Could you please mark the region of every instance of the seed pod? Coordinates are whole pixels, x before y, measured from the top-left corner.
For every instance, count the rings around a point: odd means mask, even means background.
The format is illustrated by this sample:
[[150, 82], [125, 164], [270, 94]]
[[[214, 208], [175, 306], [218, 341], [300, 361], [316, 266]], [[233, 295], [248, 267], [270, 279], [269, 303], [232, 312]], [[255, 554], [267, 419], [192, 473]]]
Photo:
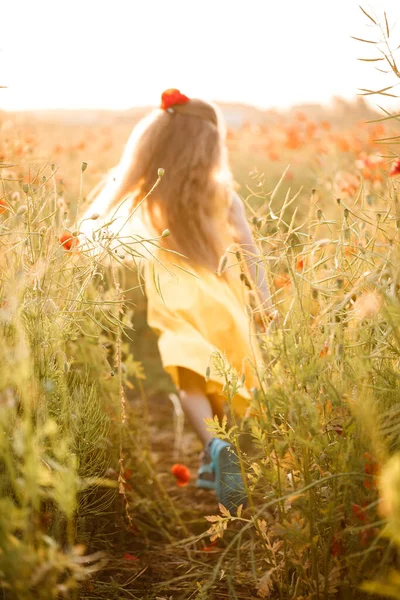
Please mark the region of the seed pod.
[[85, 173], [86, 168], [87, 170], [88, 163], [86, 162], [82, 162], [81, 167], [82, 174], [84, 171]]
[[158, 178], [162, 178], [164, 175], [165, 174], [165, 170], [163, 168], [159, 168], [158, 171]]
[[323, 210], [319, 209], [317, 211], [317, 217], [320, 221], [322, 219], [323, 215], [322, 211]]
[[90, 218], [92, 220], [97, 220], [99, 218], [99, 214], [97, 213], [93, 214]]
[[221, 276], [224, 271], [228, 261], [228, 257], [225, 253], [221, 258], [220, 262], [217, 269], [217, 275], [220, 276]]
[[344, 217], [347, 219], [349, 216], [349, 211], [346, 207], [344, 210]]
[[170, 234], [170, 230], [168, 229], [166, 229], [162, 232], [161, 237], [168, 237]]
[[251, 285], [248, 278], [245, 273], [241, 273], [240, 276], [241, 281], [250, 289], [251, 289]]

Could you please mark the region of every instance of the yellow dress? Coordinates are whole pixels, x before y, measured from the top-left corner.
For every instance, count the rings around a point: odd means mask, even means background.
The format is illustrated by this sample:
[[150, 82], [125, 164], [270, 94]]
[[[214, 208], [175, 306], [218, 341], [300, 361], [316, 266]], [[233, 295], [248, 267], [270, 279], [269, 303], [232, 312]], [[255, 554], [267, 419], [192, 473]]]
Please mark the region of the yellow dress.
[[238, 415], [243, 416], [248, 406], [251, 388], [257, 385], [253, 366], [259, 361], [260, 355], [255, 333], [246, 311], [245, 288], [237, 272], [237, 277], [230, 277], [230, 283], [226, 278], [202, 268], [195, 268], [179, 257], [166, 261], [162, 259], [162, 251], [144, 262], [145, 289], [148, 301], [148, 323], [158, 335], [158, 344], [163, 367], [171, 376], [175, 384], [179, 387], [179, 368], [184, 368], [201, 376], [205, 380], [205, 390], [207, 394], [220, 394], [226, 381], [215, 361], [216, 352], [237, 372], [240, 378], [244, 374], [244, 384], [232, 401], [233, 408]]

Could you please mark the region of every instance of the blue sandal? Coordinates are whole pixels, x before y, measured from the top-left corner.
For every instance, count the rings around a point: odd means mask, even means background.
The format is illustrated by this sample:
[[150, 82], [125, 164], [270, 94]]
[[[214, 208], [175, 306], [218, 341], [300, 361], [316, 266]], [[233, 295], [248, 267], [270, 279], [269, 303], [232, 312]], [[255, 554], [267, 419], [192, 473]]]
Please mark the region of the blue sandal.
[[[235, 514], [238, 506], [242, 504], [244, 509], [247, 504], [247, 498], [246, 489], [242, 477], [238, 458], [231, 444], [215, 437], [211, 442], [209, 451], [211, 458], [211, 462], [207, 464], [203, 464], [198, 471], [197, 487], [208, 489], [215, 489], [216, 493], [217, 501], [230, 511], [232, 515]], [[203, 478], [204, 474], [205, 476], [214, 475], [214, 480]]]

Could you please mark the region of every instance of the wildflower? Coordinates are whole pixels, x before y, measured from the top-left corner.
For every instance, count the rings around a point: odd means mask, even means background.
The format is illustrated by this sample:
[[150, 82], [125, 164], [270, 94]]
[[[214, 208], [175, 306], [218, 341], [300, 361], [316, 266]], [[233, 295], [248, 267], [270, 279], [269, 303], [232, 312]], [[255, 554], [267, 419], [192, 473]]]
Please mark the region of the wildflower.
[[175, 476], [177, 485], [181, 487], [186, 486], [189, 482], [191, 478], [190, 470], [185, 465], [181, 464], [174, 464], [171, 469], [171, 473]]
[[332, 556], [337, 557], [341, 555], [343, 551], [342, 545], [341, 541], [339, 537], [335, 535], [333, 535], [330, 551]]
[[400, 174], [400, 158], [397, 158], [393, 163], [390, 170], [388, 174], [390, 178], [398, 175]]
[[344, 250], [344, 252], [345, 256], [349, 257], [353, 256], [356, 252], [356, 248], [355, 248], [352, 246], [346, 246]]
[[133, 474], [133, 470], [128, 468], [127, 467], [124, 471], [124, 479], [127, 480], [132, 478]]
[[277, 275], [274, 279], [274, 283], [276, 288], [280, 289], [283, 288], [291, 283], [290, 277], [286, 274], [283, 274], [285, 273]]
[[321, 358], [326, 356], [328, 352], [329, 347], [328, 345], [328, 341], [325, 341], [324, 345], [321, 351], [320, 352], [320, 356]]
[[126, 552], [123, 556], [123, 559], [127, 561], [138, 561], [139, 559], [138, 557], [130, 553]]
[[162, 93], [162, 98], [161, 107], [164, 111], [175, 105], [184, 104], [189, 102], [189, 98], [186, 96], [180, 93], [181, 92], [177, 89], [172, 88], [167, 90]]
[[365, 506], [363, 507], [357, 504], [352, 503], [352, 512], [354, 517], [358, 520], [362, 522], [366, 522], [367, 520], [367, 516], [365, 510]]
[[279, 160], [279, 156], [278, 153], [272, 150], [271, 149], [268, 153], [268, 157], [270, 161], [274, 162]]
[[73, 246], [77, 246], [79, 243], [78, 239], [75, 237], [70, 233], [65, 231], [61, 235], [59, 239], [60, 243], [66, 251], [70, 251]]
[[214, 551], [216, 546], [217, 546], [218, 542], [217, 540], [213, 540], [209, 545], [202, 548], [201, 549], [202, 552], [210, 552]]
[[8, 208], [6, 202], [2, 199], [0, 199], [0, 214], [2, 214], [8, 210]]
[[304, 267], [304, 259], [301, 257], [299, 257], [296, 263], [296, 270], [298, 271], [302, 271]]

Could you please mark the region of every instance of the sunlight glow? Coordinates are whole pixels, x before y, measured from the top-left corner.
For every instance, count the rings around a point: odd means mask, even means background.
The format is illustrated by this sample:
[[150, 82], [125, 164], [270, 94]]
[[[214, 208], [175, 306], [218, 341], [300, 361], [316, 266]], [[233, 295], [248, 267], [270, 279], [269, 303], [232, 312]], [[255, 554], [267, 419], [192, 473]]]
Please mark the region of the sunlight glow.
[[[338, 0], [331, 2], [316, 0], [246, 0], [214, 0], [165, 2], [160, 0], [115, 0], [111, 3], [99, 0], [34, 0], [13, 0], [2, 7], [2, 38], [0, 50], [0, 84], [9, 88], [0, 91], [0, 108], [11, 109], [42, 108], [90, 108], [125, 109], [134, 106], [158, 104], [161, 90], [176, 86], [190, 96], [211, 100], [248, 103], [262, 108], [273, 107], [282, 108], [301, 103], [328, 102], [333, 94], [352, 99], [358, 88], [391, 85], [387, 78], [374, 69], [374, 63], [362, 63], [356, 58], [373, 55], [371, 45], [355, 41], [349, 36], [368, 37], [373, 26], [359, 9], [359, 0]], [[382, 18], [385, 9], [393, 27], [400, 13], [398, 0], [372, 0], [362, 5]], [[394, 28], [393, 37], [400, 43]]]

